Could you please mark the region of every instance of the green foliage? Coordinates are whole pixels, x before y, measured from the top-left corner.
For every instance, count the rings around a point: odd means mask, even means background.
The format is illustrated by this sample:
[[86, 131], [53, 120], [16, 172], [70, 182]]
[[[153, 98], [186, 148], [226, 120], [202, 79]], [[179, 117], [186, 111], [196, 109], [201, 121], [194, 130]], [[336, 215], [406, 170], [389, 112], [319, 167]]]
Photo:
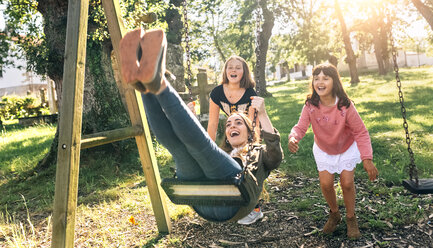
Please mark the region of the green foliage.
[[30, 96], [23, 97], [13, 96], [3, 96], [0, 103], [0, 115], [1, 119], [6, 120], [16, 119], [26, 117], [30, 117], [48, 114], [49, 110], [46, 105], [41, 103], [40, 99]]

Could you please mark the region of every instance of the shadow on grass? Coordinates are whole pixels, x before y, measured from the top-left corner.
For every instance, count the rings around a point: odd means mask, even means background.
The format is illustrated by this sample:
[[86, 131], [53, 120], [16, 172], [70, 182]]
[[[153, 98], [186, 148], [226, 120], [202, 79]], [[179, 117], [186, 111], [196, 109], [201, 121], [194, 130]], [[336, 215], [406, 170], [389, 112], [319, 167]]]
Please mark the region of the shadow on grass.
[[167, 234], [158, 234], [157, 236], [149, 240], [146, 244], [141, 247], [142, 248], [152, 248], [156, 246], [154, 245], [156, 245], [162, 240], [168, 236]]

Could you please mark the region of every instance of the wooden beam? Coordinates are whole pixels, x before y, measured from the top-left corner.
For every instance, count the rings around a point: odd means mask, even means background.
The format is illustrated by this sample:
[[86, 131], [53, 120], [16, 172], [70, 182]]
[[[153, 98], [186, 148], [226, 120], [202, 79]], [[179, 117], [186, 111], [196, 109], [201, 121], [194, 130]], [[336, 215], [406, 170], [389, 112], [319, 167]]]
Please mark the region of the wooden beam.
[[81, 149], [84, 149], [98, 146], [130, 138], [143, 134], [143, 130], [141, 126], [134, 126], [114, 130], [106, 131], [82, 136], [81, 143]]
[[209, 88], [207, 77], [207, 74], [206, 69], [199, 68], [199, 72], [197, 75], [197, 79], [199, 91], [200, 110], [200, 114], [205, 114], [209, 113], [209, 92], [211, 92], [206, 90]]
[[86, 47], [89, 0], [69, 0], [68, 5], [67, 28], [66, 34], [65, 55], [63, 79], [62, 101], [60, 115], [57, 165], [53, 214], [52, 240], [51, 247], [74, 247], [75, 214], [77, 202], [80, 150], [80, 145], [82, 121], [82, 111], [84, 82]]
[[[130, 118], [133, 126], [141, 126], [145, 130], [143, 134], [135, 137], [146, 181], [148, 188], [151, 201], [159, 232], [166, 233], [171, 232], [171, 224], [165, 200], [163, 196], [163, 191], [160, 185], [161, 181], [151, 137], [142, 101], [141, 94], [133, 89], [132, 87], [125, 87], [124, 82], [120, 87], [124, 87], [125, 97]], [[103, 0], [102, 2], [106, 16], [109, 31], [116, 58], [119, 58], [119, 42], [126, 32], [121, 18], [119, 4], [116, 0]], [[117, 68], [121, 68], [118, 64]]]

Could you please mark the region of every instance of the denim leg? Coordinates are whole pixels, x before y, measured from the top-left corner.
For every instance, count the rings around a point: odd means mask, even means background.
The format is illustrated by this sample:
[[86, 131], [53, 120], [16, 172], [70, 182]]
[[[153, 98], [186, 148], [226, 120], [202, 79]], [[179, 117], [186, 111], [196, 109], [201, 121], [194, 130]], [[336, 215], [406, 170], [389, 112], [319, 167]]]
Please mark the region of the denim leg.
[[[184, 115], [183, 120], [177, 120], [174, 124], [185, 124], [185, 126], [178, 127], [184, 133], [191, 135], [187, 140], [191, 143], [196, 142], [196, 139], [203, 139], [203, 135], [207, 137], [206, 142], [201, 142], [205, 145], [196, 145], [200, 148], [193, 154], [198, 154], [204, 166], [198, 165], [196, 160], [190, 154], [192, 148], [188, 148], [178, 137], [174, 131], [172, 123], [167, 118], [166, 114], [162, 109], [154, 94], [142, 94], [143, 101], [146, 111], [148, 121], [153, 131], [159, 142], [165, 146], [169, 150], [176, 162], [177, 174], [180, 179], [201, 179], [205, 178], [204, 171], [211, 166], [216, 169], [207, 169], [210, 173], [206, 173], [206, 177], [214, 179], [223, 179], [231, 177], [241, 171], [240, 167], [233, 159], [220, 149], [216, 145], [208, 136], [194, 115], [187, 110], [187, 107], [178, 96], [177, 93], [173, 94], [174, 90], [170, 86], [163, 92], [170, 95], [168, 100], [175, 95], [174, 100], [180, 108], [180, 116]], [[193, 206], [196, 212], [205, 219], [212, 221], [225, 221], [231, 219], [239, 210], [239, 206]], [[204, 150], [217, 150], [216, 154], [213, 154], [214, 159], [207, 159], [206, 152], [201, 153], [200, 149], [206, 146], [210, 146]], [[222, 174], [216, 173], [220, 167], [228, 167]], [[187, 119], [193, 120], [193, 123], [186, 124]], [[218, 158], [220, 152], [222, 157]]]
[[174, 132], [171, 124], [162, 110], [158, 101], [154, 94], [142, 94], [142, 98], [148, 122], [157, 139], [163, 146], [167, 148], [172, 155], [176, 165], [176, 173], [178, 178], [186, 180], [201, 179], [205, 177], [204, 173], [198, 164], [190, 154], [183, 143], [179, 139]]
[[186, 147], [190, 154], [198, 163], [208, 178], [213, 179], [222, 179], [220, 180], [231, 178], [237, 174], [242, 170], [241, 166], [225, 152], [217, 146], [215, 142], [209, 137], [207, 133], [201, 125], [198, 120], [171, 86], [172, 85], [167, 84], [167, 88], [158, 95], [156, 97], [170, 122], [174, 132], [176, 135]]

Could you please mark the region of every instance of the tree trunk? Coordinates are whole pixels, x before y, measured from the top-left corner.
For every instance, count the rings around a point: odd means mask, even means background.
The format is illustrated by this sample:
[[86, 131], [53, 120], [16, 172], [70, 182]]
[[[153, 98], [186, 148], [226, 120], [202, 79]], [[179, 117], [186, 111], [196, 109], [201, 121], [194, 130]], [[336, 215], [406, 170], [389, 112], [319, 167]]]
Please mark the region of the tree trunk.
[[373, 43], [375, 55], [378, 66], [378, 71], [379, 75], [385, 75], [386, 73], [386, 71], [384, 65], [383, 56], [382, 58], [383, 53], [381, 47], [381, 43], [379, 35], [377, 30], [372, 30], [373, 39]]
[[[45, 0], [41, 1], [38, 1], [38, 10], [42, 15], [44, 19], [44, 28], [43, 28], [46, 39], [48, 50], [48, 58], [49, 64], [47, 70], [47, 76], [54, 81], [57, 97], [57, 108], [61, 110], [62, 94], [63, 70], [66, 32], [68, 1], [66, 0]], [[57, 156], [57, 146], [59, 130], [58, 126], [55, 135], [49, 151], [36, 167], [38, 169], [44, 169], [55, 163]], [[59, 119], [61, 114], [59, 113]]]
[[225, 62], [226, 60], [226, 58], [219, 43], [219, 38], [216, 32], [217, 32], [217, 31], [213, 29], [212, 31], [212, 35], [214, 43], [214, 45], [217, 51], [221, 58], [221, 60]]
[[[102, 43], [95, 41], [88, 40], [85, 75], [83, 103], [83, 117], [82, 132], [87, 134], [119, 128], [128, 125], [129, 121], [125, 108], [121, 101], [111, 65], [111, 54], [112, 48], [111, 43], [108, 39]], [[55, 83], [58, 100], [58, 109], [61, 109], [64, 55], [65, 46], [68, 0], [46, 0], [39, 3], [38, 8], [44, 19], [44, 29], [48, 50], [50, 64], [53, 68], [48, 68], [48, 75]], [[59, 127], [57, 127], [56, 134], [52, 144], [50, 150], [37, 166], [36, 170], [45, 169], [54, 164], [57, 157], [57, 146]], [[96, 29], [96, 24], [89, 20], [89, 33]], [[85, 153], [92, 154], [90, 150]], [[59, 113], [60, 118], [63, 113]]]
[[387, 48], [385, 48], [385, 52], [383, 49], [382, 32], [385, 27], [384, 26], [385, 23], [383, 21], [380, 14], [378, 15], [376, 11], [380, 11], [380, 7], [376, 6], [375, 7], [371, 9], [372, 13], [372, 18], [370, 22], [371, 33], [373, 37], [373, 42], [376, 59], [378, 66], [378, 71], [379, 75], [386, 75], [387, 71], [385, 66], [383, 56], [386, 51]]
[[[177, 8], [170, 7], [166, 9], [166, 15], [165, 20], [168, 24], [167, 39], [168, 44], [167, 55], [167, 68], [177, 79], [171, 82], [172, 86], [178, 91], [183, 92], [185, 91], [185, 69], [183, 65], [183, 49], [181, 45], [182, 41], [183, 28], [183, 24], [182, 17], [179, 12]], [[170, 0], [169, 4], [176, 7], [180, 7], [182, 4], [182, 0]]]
[[390, 55], [391, 51], [389, 46], [389, 42], [388, 35], [390, 33], [391, 27], [391, 22], [387, 22], [387, 23], [384, 22], [384, 18], [385, 18], [383, 13], [382, 11], [380, 22], [380, 27], [381, 25], [380, 32], [380, 42], [382, 54], [382, 56], [386, 73], [392, 70], [390, 60]]
[[433, 31], [433, 13], [432, 9], [427, 6], [420, 1], [422, 0], [411, 0], [413, 4], [414, 4], [417, 9], [426, 20], [429, 24]]
[[346, 26], [345, 21], [340, 8], [338, 0], [335, 0], [335, 8], [336, 14], [340, 22], [341, 26], [344, 45], [347, 56], [346, 61], [348, 63], [351, 77], [351, 81], [349, 82], [353, 85], [356, 84], [360, 82], [357, 70], [356, 63], [356, 58], [353, 51], [351, 44], [349, 33]]
[[273, 95], [267, 91], [266, 86], [266, 61], [267, 53], [269, 45], [269, 40], [272, 34], [272, 30], [274, 25], [274, 21], [275, 19], [272, 11], [269, 10], [267, 4], [267, 0], [260, 0], [259, 4], [262, 10], [263, 16], [264, 21], [262, 26], [257, 38], [259, 41], [259, 49], [256, 48], [256, 54], [257, 58], [256, 65], [254, 72], [255, 79], [256, 83], [256, 87], [258, 95], [264, 97]]

